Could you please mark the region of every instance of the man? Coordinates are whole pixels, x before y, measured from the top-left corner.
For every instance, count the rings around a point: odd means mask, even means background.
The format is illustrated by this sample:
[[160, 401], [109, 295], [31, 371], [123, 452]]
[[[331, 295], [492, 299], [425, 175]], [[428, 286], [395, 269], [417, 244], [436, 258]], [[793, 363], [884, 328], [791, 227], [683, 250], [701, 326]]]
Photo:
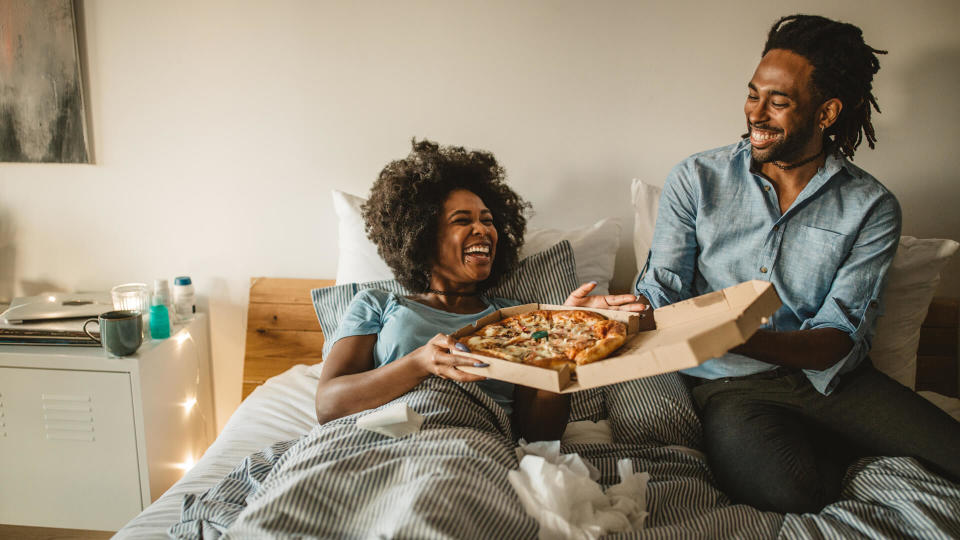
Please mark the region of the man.
[[900, 208], [894, 196], [873, 177], [849, 161], [863, 138], [874, 148], [871, 108], [877, 108], [871, 81], [879, 68], [878, 51], [865, 44], [859, 27], [815, 16], [796, 15], [782, 18], [772, 26], [760, 63], [749, 83], [745, 108], [748, 131], [741, 143], [691, 156], [673, 169], [665, 184], [647, 266], [635, 289], [655, 308], [757, 278], [773, 283], [784, 305], [768, 323], [743, 345], [686, 372], [702, 420], [708, 461], [721, 487], [734, 501], [781, 512], [815, 512], [838, 497], [845, 468], [859, 455], [913, 456], [932, 470], [956, 482], [960, 479], [960, 423], [876, 370], [867, 358], [885, 277], [897, 248], [901, 227]]

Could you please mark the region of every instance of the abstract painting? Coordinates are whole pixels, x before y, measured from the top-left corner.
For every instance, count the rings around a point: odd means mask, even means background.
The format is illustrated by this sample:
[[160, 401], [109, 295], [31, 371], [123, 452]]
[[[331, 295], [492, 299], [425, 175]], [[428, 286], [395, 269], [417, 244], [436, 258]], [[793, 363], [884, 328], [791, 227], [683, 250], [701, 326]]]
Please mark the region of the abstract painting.
[[0, 162], [37, 162], [88, 163], [89, 159], [75, 19], [72, 0], [0, 0]]

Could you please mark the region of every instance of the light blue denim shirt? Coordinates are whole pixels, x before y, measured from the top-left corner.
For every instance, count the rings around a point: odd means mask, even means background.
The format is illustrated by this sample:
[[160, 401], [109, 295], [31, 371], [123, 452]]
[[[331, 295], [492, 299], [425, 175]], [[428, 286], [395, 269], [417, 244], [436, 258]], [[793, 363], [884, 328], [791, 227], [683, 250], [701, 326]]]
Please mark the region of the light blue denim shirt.
[[[826, 395], [832, 391], [839, 375], [853, 370], [868, 353], [877, 316], [881, 313], [879, 294], [898, 245], [901, 227], [901, 211], [895, 196], [869, 174], [843, 158], [830, 156], [782, 216], [776, 191], [768, 180], [751, 170], [751, 151], [748, 139], [737, 144], [693, 155], [676, 166], [669, 174], [661, 197], [652, 245], [645, 269], [635, 286], [656, 308], [751, 280], [771, 281], [783, 304], [764, 328], [778, 332], [832, 327], [848, 333], [854, 344], [847, 357], [823, 371], [803, 370], [815, 388]], [[683, 373], [706, 379], [747, 375], [774, 369], [775, 365], [729, 352]]]

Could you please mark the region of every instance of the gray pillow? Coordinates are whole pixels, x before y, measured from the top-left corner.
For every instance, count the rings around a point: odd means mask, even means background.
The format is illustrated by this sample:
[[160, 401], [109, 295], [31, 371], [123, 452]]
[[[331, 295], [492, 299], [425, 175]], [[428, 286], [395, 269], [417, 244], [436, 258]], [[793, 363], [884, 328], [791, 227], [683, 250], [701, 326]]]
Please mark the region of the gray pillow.
[[[578, 285], [576, 276], [574, 255], [569, 241], [564, 240], [545, 250], [530, 256], [520, 261], [515, 271], [504, 280], [501, 285], [489, 291], [488, 295], [517, 300], [522, 303], [536, 302], [561, 305], [566, 298]], [[401, 295], [410, 294], [397, 280], [384, 280], [362, 283], [349, 283], [311, 290], [312, 301], [322, 330], [328, 341], [324, 348], [324, 355], [328, 351], [342, 315], [353, 298], [360, 290], [374, 288]]]

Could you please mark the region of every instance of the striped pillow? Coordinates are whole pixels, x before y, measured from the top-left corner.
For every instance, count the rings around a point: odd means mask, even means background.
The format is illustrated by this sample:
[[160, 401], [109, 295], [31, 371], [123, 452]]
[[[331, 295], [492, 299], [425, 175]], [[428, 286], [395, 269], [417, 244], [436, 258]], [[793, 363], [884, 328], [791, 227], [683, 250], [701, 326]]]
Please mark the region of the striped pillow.
[[[512, 299], [525, 303], [534, 302], [556, 304], [562, 304], [571, 291], [577, 288], [576, 269], [573, 251], [569, 242], [565, 240], [545, 250], [521, 260], [514, 272], [505, 278], [501, 285], [489, 291], [489, 295]], [[334, 336], [342, 315], [353, 298], [360, 290], [374, 288], [401, 295], [410, 294], [397, 280], [384, 280], [362, 283], [349, 283], [311, 290], [312, 301], [322, 330], [325, 336]], [[324, 356], [329, 351], [328, 347], [333, 344], [329, 342], [324, 347]]]

